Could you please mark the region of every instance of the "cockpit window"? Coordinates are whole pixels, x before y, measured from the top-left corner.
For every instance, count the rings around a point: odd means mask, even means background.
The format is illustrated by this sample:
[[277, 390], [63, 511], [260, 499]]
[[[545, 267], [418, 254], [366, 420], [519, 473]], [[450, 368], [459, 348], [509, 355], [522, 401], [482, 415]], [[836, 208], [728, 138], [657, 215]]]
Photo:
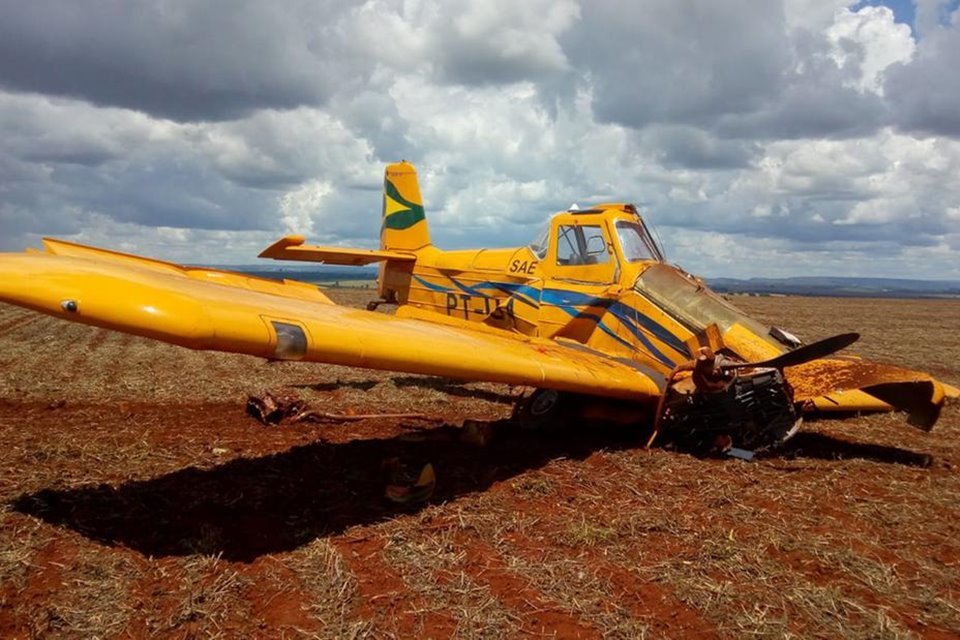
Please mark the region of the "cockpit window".
[[558, 225], [557, 230], [557, 262], [558, 266], [579, 265], [594, 265], [607, 263], [610, 259], [609, 251], [600, 225]]
[[617, 233], [624, 257], [628, 262], [649, 261], [661, 261], [661, 253], [646, 229], [636, 222], [621, 220], [617, 220], [616, 225]]

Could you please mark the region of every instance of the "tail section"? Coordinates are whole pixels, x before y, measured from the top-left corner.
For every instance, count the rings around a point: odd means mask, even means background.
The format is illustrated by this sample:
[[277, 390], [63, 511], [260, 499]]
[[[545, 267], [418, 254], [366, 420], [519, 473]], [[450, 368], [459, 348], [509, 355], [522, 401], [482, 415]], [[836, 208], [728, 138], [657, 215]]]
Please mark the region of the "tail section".
[[385, 172], [381, 237], [381, 249], [388, 250], [415, 251], [431, 244], [431, 242], [415, 168], [412, 164], [404, 161], [388, 165]]

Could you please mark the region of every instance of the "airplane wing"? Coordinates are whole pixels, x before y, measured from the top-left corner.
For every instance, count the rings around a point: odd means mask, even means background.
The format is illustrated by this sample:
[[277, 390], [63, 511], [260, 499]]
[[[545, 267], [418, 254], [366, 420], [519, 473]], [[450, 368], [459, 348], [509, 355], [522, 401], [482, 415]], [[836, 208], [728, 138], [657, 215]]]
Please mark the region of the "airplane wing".
[[656, 372], [594, 351], [544, 339], [487, 333], [335, 305], [314, 286], [290, 281], [279, 282], [209, 269], [198, 269], [46, 239], [46, 252], [0, 255], [0, 300], [70, 320], [147, 337], [195, 349], [226, 351], [276, 359], [295, 359], [351, 366], [543, 387], [565, 391], [634, 400], [658, 399], [665, 382]]
[[928, 374], [882, 363], [873, 362], [850, 356], [836, 356], [829, 358], [817, 359], [786, 370], [787, 379], [794, 388], [796, 400], [809, 402], [819, 413], [841, 413], [859, 411], [881, 411], [898, 410], [908, 413], [908, 423], [926, 430], [931, 429], [937, 420], [945, 398], [957, 398], [957, 389], [937, 380]]
[[[816, 346], [822, 346], [854, 334], [843, 335], [785, 352], [762, 340], [757, 340], [752, 332], [742, 325], [736, 324], [723, 335], [723, 341], [742, 357], [751, 362], [783, 367], [787, 381], [794, 390], [794, 399], [804, 404], [805, 409], [823, 413], [846, 413], [864, 411], [903, 411], [907, 413], [909, 423], [926, 430], [931, 429], [938, 417], [945, 398], [956, 398], [959, 390], [935, 379], [930, 375], [893, 365], [865, 360], [855, 356], [841, 355], [828, 355], [790, 363], [791, 357]], [[838, 348], [827, 347], [828, 354], [845, 345], [833, 345]]]

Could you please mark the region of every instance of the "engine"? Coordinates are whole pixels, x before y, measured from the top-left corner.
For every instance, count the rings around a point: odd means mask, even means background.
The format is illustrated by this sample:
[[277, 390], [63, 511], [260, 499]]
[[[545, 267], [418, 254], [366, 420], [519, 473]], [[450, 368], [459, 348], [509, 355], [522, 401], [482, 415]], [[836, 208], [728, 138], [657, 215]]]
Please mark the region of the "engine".
[[734, 447], [751, 451], [761, 451], [785, 441], [797, 430], [801, 421], [793, 401], [793, 392], [779, 369], [760, 368], [740, 371], [722, 383], [706, 390], [703, 385], [694, 385], [690, 377], [670, 387], [660, 417], [660, 432], [679, 447], [700, 454], [727, 452]]

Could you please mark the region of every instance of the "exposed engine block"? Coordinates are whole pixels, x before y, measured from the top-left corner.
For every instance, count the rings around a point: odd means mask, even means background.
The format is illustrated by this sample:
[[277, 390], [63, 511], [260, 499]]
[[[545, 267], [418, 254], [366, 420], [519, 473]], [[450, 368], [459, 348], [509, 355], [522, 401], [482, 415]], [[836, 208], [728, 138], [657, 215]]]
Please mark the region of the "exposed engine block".
[[723, 390], [707, 393], [698, 391], [671, 389], [665, 403], [661, 420], [661, 429], [665, 436], [680, 447], [697, 453], [722, 452], [731, 447], [759, 451], [783, 442], [795, 432], [800, 420], [793, 401], [793, 392], [778, 369], [756, 369], [738, 373]]

